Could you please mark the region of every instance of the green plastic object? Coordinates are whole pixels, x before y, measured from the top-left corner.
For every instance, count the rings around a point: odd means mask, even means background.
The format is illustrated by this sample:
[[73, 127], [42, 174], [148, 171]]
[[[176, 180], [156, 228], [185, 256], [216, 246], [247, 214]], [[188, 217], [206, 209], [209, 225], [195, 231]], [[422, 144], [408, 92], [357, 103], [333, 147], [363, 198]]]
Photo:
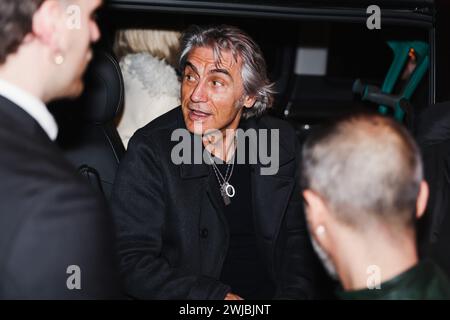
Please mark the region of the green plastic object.
[[[410, 78], [405, 86], [399, 96], [408, 100], [411, 98], [416, 89], [429, 67], [429, 46], [427, 43], [420, 41], [388, 41], [387, 43], [394, 53], [394, 58], [389, 70], [382, 85], [381, 92], [391, 94], [407, 61], [410, 50], [414, 49], [417, 61], [417, 65]], [[405, 113], [398, 103], [394, 111], [394, 118], [399, 121], [403, 121]], [[379, 113], [386, 114], [388, 111], [388, 107], [380, 104], [379, 109]]]

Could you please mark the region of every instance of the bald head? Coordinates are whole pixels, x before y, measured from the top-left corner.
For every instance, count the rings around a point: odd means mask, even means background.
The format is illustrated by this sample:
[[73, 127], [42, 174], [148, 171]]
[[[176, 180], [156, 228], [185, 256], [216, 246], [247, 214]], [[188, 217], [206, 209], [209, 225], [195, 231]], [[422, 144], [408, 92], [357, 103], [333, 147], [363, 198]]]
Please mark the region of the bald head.
[[356, 115], [341, 120], [313, 135], [306, 141], [303, 152], [302, 171], [302, 180], [303, 188], [311, 190], [320, 195], [331, 211], [339, 221], [354, 228], [362, 230], [373, 222], [381, 223], [389, 226], [412, 227], [415, 219], [416, 202], [422, 179], [422, 164], [417, 146], [407, 131], [392, 119], [376, 115]]

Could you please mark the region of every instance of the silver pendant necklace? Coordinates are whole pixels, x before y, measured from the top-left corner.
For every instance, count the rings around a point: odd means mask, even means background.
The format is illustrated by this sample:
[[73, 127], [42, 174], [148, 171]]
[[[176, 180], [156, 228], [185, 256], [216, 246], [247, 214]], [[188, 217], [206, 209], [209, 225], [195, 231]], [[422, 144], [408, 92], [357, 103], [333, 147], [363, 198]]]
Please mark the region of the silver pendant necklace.
[[220, 188], [221, 195], [226, 206], [227, 206], [231, 203], [231, 199], [235, 196], [236, 192], [235, 188], [229, 182], [233, 173], [235, 156], [235, 152], [230, 165], [229, 163], [224, 177], [209, 153], [209, 155], [213, 168], [216, 177], [219, 184]]

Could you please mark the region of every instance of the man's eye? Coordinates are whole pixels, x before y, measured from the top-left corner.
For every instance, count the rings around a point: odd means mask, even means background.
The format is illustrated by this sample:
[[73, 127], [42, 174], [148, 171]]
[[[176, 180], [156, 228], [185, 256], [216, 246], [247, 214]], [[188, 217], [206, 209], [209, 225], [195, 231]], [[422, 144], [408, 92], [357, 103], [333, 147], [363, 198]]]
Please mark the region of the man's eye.
[[189, 75], [185, 75], [185, 80], [191, 82], [195, 81], [195, 77], [191, 75], [187, 74]]
[[215, 80], [213, 81], [212, 82], [213, 86], [218, 87], [224, 86], [223, 85], [223, 83], [219, 81]]

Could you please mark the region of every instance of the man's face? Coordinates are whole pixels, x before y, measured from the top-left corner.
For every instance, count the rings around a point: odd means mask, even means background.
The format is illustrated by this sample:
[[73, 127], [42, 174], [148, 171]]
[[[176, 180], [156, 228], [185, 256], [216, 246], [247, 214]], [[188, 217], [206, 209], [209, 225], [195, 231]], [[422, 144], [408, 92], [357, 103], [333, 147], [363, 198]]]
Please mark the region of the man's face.
[[63, 37], [63, 51], [65, 56], [65, 60], [63, 65], [64, 71], [64, 81], [68, 85], [63, 95], [73, 97], [79, 96], [82, 92], [84, 87], [83, 80], [83, 75], [86, 68], [92, 57], [91, 44], [97, 41], [100, 37], [100, 32], [94, 17], [95, 12], [102, 3], [102, 0], [75, 0], [72, 7], [68, 7], [65, 13], [65, 33]]
[[[189, 54], [187, 58], [187, 63], [184, 70], [181, 91], [181, 100], [184, 119], [187, 129], [191, 132], [197, 134], [201, 134], [208, 130], [215, 129], [223, 131], [227, 129], [233, 129], [237, 128], [242, 112], [242, 107], [245, 102], [243, 84], [241, 74], [242, 61], [236, 61], [230, 51], [222, 51], [221, 65], [218, 65], [212, 49], [207, 47], [199, 47], [193, 49]], [[201, 126], [201, 130], [194, 130], [194, 127]]]

